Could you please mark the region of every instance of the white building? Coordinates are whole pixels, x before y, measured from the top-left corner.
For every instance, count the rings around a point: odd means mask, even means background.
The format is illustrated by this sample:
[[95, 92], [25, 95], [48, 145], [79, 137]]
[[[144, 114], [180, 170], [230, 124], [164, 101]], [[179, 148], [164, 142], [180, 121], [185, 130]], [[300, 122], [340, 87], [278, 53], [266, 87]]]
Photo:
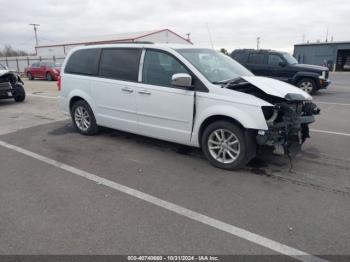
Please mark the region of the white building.
[[46, 57], [65, 57], [69, 50], [77, 46], [85, 45], [100, 44], [120, 43], [125, 42], [145, 42], [164, 43], [187, 44], [192, 44], [189, 40], [183, 37], [168, 29], [162, 29], [164, 30], [146, 31], [142, 32], [126, 33], [110, 35], [98, 36], [93, 38], [74, 41], [66, 43], [46, 45], [36, 46], [37, 56]]

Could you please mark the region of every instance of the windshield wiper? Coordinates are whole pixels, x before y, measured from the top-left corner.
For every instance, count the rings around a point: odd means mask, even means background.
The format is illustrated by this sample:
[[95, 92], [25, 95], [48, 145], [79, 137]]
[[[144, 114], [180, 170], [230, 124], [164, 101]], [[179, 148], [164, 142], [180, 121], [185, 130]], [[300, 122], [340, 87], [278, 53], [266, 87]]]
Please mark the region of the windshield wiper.
[[243, 79], [241, 77], [237, 77], [235, 78], [226, 80], [215, 82], [212, 83], [215, 84], [220, 84], [222, 85], [221, 88], [226, 88], [230, 86], [235, 86], [244, 85], [248, 83]]

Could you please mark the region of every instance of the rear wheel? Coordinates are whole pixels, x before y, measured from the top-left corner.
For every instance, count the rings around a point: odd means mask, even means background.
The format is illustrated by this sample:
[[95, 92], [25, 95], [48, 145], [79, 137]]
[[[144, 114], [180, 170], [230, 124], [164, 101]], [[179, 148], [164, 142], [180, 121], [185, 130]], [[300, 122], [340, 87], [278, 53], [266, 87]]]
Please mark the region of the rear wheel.
[[72, 113], [72, 118], [74, 125], [79, 132], [80, 133], [84, 135], [93, 135], [97, 133], [98, 131], [98, 127], [93, 112], [88, 103], [83, 100], [78, 100], [80, 101], [75, 102], [73, 106], [71, 111]]
[[52, 75], [50, 75], [52, 74], [48, 72], [46, 75], [46, 80], [48, 81], [52, 81], [53, 79]]
[[313, 79], [309, 78], [302, 78], [297, 84], [298, 87], [309, 94], [314, 94], [317, 90], [316, 83]]
[[25, 92], [24, 87], [20, 84], [16, 84], [14, 88], [15, 89], [14, 96], [14, 100], [17, 102], [23, 102], [25, 99]]
[[32, 74], [29, 72], [27, 74], [28, 80], [33, 80], [34, 79]]
[[209, 125], [204, 131], [202, 136], [201, 143], [202, 150], [205, 155], [210, 162], [212, 164], [217, 167], [229, 170], [233, 170], [242, 166], [246, 163], [245, 155], [246, 157], [246, 143], [244, 133], [241, 128], [234, 124], [230, 122], [226, 121], [217, 121]]

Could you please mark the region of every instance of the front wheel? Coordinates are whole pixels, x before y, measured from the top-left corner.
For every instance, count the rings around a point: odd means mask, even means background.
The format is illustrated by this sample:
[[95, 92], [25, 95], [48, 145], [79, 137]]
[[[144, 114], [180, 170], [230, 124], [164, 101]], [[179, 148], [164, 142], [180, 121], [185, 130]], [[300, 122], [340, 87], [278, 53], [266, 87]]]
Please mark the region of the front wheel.
[[93, 135], [97, 133], [98, 131], [98, 127], [92, 110], [88, 103], [83, 100], [80, 100], [75, 103], [74, 104], [71, 111], [72, 113], [72, 118], [74, 125], [79, 132], [80, 133], [84, 135]]
[[304, 78], [299, 81], [298, 80], [297, 86], [304, 91], [311, 95], [312, 94], [314, 94], [317, 90], [316, 83], [313, 79], [309, 78]]
[[23, 102], [25, 99], [25, 95], [26, 97], [24, 87], [20, 84], [16, 84], [14, 88], [15, 89], [14, 96], [14, 100], [17, 102]]
[[212, 165], [223, 169], [232, 170], [238, 168], [242, 166], [246, 163], [246, 143], [244, 133], [242, 129], [236, 125], [230, 122], [226, 121], [218, 121], [209, 125], [204, 131], [202, 136], [201, 143], [202, 150], [205, 155]]

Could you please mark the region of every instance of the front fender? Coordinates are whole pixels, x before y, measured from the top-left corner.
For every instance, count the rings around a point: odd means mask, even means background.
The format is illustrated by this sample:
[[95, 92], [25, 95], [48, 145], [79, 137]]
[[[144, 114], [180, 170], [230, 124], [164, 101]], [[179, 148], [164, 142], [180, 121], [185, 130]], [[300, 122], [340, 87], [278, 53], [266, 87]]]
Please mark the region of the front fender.
[[261, 107], [256, 106], [244, 105], [240, 104], [236, 106], [230, 105], [219, 105], [210, 107], [203, 110], [203, 112], [199, 107], [197, 112], [200, 112], [196, 117], [191, 141], [193, 145], [198, 146], [198, 140], [199, 132], [200, 128], [205, 121], [209, 118], [215, 116], [222, 116], [231, 118], [240, 123], [244, 128], [249, 129], [264, 130], [268, 130], [265, 118], [261, 109]]
[[300, 71], [302, 72], [297, 72], [294, 76], [292, 80], [292, 82], [295, 86], [297, 84], [300, 79], [305, 78], [311, 78], [315, 80], [316, 84], [317, 84], [320, 82], [316, 80], [320, 79], [319, 78], [319, 74], [314, 72], [306, 72]]

